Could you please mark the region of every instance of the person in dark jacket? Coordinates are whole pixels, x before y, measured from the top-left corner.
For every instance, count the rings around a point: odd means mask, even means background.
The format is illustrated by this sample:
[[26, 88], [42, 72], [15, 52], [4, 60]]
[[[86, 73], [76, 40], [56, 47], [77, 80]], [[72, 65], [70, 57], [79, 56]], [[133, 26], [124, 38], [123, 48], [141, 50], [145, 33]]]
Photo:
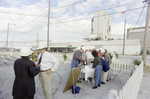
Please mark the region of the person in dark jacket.
[[94, 63], [93, 64], [92, 68], [95, 68], [95, 86], [91, 89], [95, 89], [99, 87], [100, 87], [101, 83], [102, 73], [102, 68], [103, 70], [101, 61], [100, 57], [99, 57], [97, 52], [96, 51], [92, 51], [92, 55], [94, 56], [94, 60], [90, 63]]
[[110, 57], [107, 53], [107, 50], [105, 49], [104, 55], [103, 55], [105, 60], [108, 64], [110, 68], [109, 72], [108, 70], [107, 81], [111, 80], [111, 64], [112, 62]]
[[105, 72], [107, 72], [110, 68], [106, 61], [102, 58], [101, 57], [101, 61], [104, 73]]
[[35, 90], [35, 85], [34, 76], [36, 76], [40, 71], [40, 64], [37, 68], [34, 62], [29, 60], [29, 56], [31, 55], [33, 51], [31, 51], [31, 49], [27, 47], [24, 47], [20, 50], [22, 51], [18, 54], [23, 58], [17, 59], [14, 63], [14, 67], [15, 79], [13, 87], [12, 96], [13, 94], [13, 99], [32, 99], [34, 98]]

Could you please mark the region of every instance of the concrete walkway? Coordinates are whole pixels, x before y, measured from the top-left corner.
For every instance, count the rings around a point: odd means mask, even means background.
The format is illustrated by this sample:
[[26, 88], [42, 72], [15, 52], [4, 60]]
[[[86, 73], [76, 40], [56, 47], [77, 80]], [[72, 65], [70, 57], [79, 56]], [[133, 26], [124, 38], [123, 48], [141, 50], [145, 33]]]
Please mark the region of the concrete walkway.
[[142, 81], [140, 88], [138, 97], [136, 98], [139, 99], [150, 99], [150, 73], [144, 73]]
[[[124, 85], [129, 78], [129, 74], [125, 74], [121, 73], [119, 76], [121, 79], [122, 83], [120, 84], [118, 80], [116, 79], [112, 82], [110, 81], [100, 87], [96, 89], [92, 89], [92, 88], [94, 85], [95, 84], [89, 85], [89, 84], [85, 82], [83, 86], [79, 83], [76, 85], [81, 87], [81, 89], [80, 93], [76, 95], [76, 99], [108, 99], [109, 95], [109, 90], [114, 89], [118, 91], [121, 90]], [[66, 65], [62, 61], [59, 67], [53, 75], [52, 80], [52, 89], [53, 99], [74, 99], [74, 95], [70, 92], [72, 91], [70, 90], [64, 93], [63, 92], [67, 79], [71, 69], [71, 65], [69, 61]], [[0, 99], [12, 99], [12, 88], [14, 81], [13, 61], [13, 59], [12, 58], [7, 64], [6, 64], [0, 61]], [[144, 69], [148, 73], [144, 73], [144, 75], [140, 89], [139, 94], [137, 99], [150, 99], [150, 78], [150, 72], [147, 68], [150, 68], [148, 67]], [[41, 90], [41, 86], [39, 80], [38, 75], [35, 77], [36, 89], [35, 99], [43, 99], [43, 95]]]
[[[81, 89], [80, 93], [76, 95], [76, 99], [108, 99], [109, 95], [109, 90], [114, 89], [118, 91], [119, 91], [126, 82], [129, 77], [129, 74], [120, 74], [119, 77], [120, 77], [122, 81], [121, 85], [119, 81], [115, 79], [113, 82], [110, 81], [100, 87], [96, 89], [92, 89], [92, 88], [94, 85], [95, 84], [89, 85], [89, 84], [85, 82], [83, 86], [79, 83], [77, 85], [81, 87]], [[68, 92], [63, 93], [64, 88], [68, 77], [71, 69], [70, 63], [65, 64], [61, 62], [60, 66], [59, 67], [53, 75], [52, 80], [52, 89], [53, 99], [74, 99], [74, 95], [71, 92], [71, 90], [67, 91]], [[0, 68], [0, 99], [12, 99], [12, 87], [14, 82], [14, 78], [13, 63], [11, 60], [8, 64], [7, 62], [8, 65], [1, 63]], [[38, 76], [36, 76], [35, 79], [36, 86], [36, 90], [35, 99], [43, 99], [43, 95], [41, 89], [41, 87]]]

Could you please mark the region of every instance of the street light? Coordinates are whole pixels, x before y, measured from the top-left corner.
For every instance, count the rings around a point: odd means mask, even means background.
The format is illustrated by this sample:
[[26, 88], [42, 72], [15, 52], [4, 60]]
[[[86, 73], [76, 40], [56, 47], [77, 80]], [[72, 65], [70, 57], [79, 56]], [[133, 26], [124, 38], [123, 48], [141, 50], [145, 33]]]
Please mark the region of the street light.
[[[6, 45], [6, 50], [7, 52], [8, 42], [9, 30], [9, 24], [8, 22], [7, 32]], [[16, 24], [12, 24], [15, 26], [16, 26]]]

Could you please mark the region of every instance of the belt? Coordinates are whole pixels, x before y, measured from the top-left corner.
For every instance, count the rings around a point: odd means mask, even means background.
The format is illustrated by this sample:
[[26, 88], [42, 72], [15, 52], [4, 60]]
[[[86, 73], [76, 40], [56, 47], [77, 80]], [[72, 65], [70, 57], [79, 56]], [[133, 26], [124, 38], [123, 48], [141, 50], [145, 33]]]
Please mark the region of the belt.
[[52, 70], [50, 69], [46, 70], [41, 70], [41, 72], [45, 72], [49, 70]]

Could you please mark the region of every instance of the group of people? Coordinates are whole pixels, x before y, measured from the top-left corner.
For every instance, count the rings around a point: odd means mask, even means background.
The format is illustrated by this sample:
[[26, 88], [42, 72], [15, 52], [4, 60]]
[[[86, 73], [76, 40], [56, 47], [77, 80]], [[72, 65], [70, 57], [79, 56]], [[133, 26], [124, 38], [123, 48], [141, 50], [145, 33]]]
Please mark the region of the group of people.
[[42, 92], [43, 92], [44, 99], [52, 99], [51, 90], [51, 80], [53, 72], [57, 69], [60, 63], [59, 62], [52, 54], [46, 51], [46, 44], [42, 43], [41, 43], [37, 49], [38, 49], [40, 54], [39, 53], [38, 59], [38, 63], [36, 66], [35, 63], [33, 61], [29, 60], [29, 58], [33, 51], [29, 48], [27, 47], [23, 47], [20, 52], [19, 55], [22, 57], [18, 59], [14, 62], [14, 67], [15, 79], [13, 87], [13, 89], [12, 93], [13, 99], [34, 99], [35, 89], [35, 83], [34, 78], [38, 73], [39, 75], [39, 79], [41, 83]]
[[95, 86], [91, 88], [94, 89], [95, 89], [101, 86], [101, 84], [105, 84], [107, 80], [108, 81], [111, 80], [111, 62], [112, 64], [110, 56], [107, 54], [107, 50], [105, 48], [105, 50], [101, 48], [97, 49], [94, 48], [96, 47], [86, 48], [83, 46], [81, 46], [79, 50], [76, 50], [73, 56], [72, 62], [71, 65], [71, 69], [74, 68], [78, 67], [79, 64], [89, 65], [89, 64], [93, 63], [92, 69], [93, 68], [95, 68]]
[[[37, 66], [33, 61], [29, 60], [30, 55], [34, 52], [29, 48], [27, 47], [23, 47], [20, 52], [19, 55], [22, 57], [16, 60], [15, 59], [14, 66], [15, 79], [14, 81], [12, 93], [13, 99], [34, 99], [35, 89], [35, 83], [34, 78], [38, 73], [39, 75], [39, 79], [41, 83], [42, 92], [43, 92], [44, 99], [52, 99], [51, 90], [51, 80], [53, 72], [58, 68], [60, 64], [58, 60], [50, 53], [48, 52], [46, 48], [46, 44], [42, 43], [37, 48], [40, 54], [38, 56], [38, 62]], [[86, 48], [83, 46], [81, 46], [79, 50], [76, 50], [73, 56], [73, 59], [71, 64], [71, 68], [77, 68], [80, 63], [86, 65], [90, 65], [88, 64], [93, 63], [93, 68], [95, 68], [95, 86], [92, 88], [94, 89], [99, 88], [101, 84], [105, 84], [107, 79], [107, 81], [111, 80], [110, 67], [111, 69], [111, 61], [110, 57], [107, 53], [106, 50], [91, 48]]]

